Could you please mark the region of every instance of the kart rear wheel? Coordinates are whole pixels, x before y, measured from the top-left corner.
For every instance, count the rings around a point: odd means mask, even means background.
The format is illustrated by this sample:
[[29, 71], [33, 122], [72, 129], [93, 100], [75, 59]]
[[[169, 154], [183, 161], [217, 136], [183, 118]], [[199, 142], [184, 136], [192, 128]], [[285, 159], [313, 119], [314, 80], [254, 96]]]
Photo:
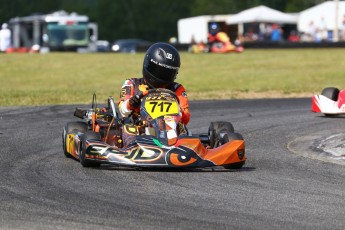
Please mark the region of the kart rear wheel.
[[324, 88], [321, 94], [322, 95], [334, 101], [337, 101], [338, 100], [339, 90], [338, 88], [332, 87], [327, 87], [329, 88]]
[[80, 162], [83, 167], [96, 167], [100, 165], [100, 163], [93, 160], [86, 159], [85, 157], [86, 151], [86, 140], [94, 139], [95, 140], [101, 140], [101, 137], [99, 133], [98, 132], [88, 131], [81, 137], [81, 152], [79, 158], [80, 156]]
[[86, 132], [88, 127], [86, 123], [84, 122], [68, 122], [66, 126], [63, 128], [62, 139], [63, 148], [64, 154], [67, 158], [71, 158], [72, 156], [67, 151], [66, 142], [67, 138], [67, 134], [73, 131], [73, 130], [77, 130], [84, 133], [85, 132]]
[[211, 148], [214, 148], [220, 146], [219, 141], [220, 137], [220, 133], [223, 132], [233, 133], [234, 132], [234, 128], [232, 124], [229, 122], [219, 121], [215, 121], [217, 122], [211, 122], [209, 128], [208, 133], [210, 145]]
[[[233, 140], [244, 140], [242, 135], [239, 133], [226, 133], [228, 134], [224, 134], [221, 140], [223, 143], [224, 144]], [[222, 166], [226, 169], [241, 169], [245, 163], [245, 161], [241, 161], [243, 162], [232, 163], [234, 164], [232, 164]]]

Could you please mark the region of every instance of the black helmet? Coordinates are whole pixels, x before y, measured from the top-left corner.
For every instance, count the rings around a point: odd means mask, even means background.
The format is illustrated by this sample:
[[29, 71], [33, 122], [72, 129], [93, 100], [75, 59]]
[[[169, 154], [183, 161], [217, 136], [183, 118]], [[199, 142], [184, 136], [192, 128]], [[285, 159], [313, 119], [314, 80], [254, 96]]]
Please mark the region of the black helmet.
[[180, 57], [178, 52], [175, 47], [169, 44], [165, 43], [156, 43], [151, 45], [147, 51], [144, 58], [143, 67], [143, 76], [147, 83], [151, 88], [164, 88], [168, 87], [172, 83], [173, 83], [176, 78], [180, 65]]
[[213, 23], [210, 24], [209, 29], [209, 33], [211, 33], [214, 37], [219, 31], [220, 33], [220, 28], [218, 24], [218, 23], [213, 22]]

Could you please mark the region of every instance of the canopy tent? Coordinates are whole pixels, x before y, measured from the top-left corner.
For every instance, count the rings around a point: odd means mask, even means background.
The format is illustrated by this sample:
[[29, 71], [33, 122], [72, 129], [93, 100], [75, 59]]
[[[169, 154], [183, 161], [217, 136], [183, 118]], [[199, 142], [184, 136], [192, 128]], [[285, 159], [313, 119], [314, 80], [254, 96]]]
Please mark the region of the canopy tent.
[[233, 24], [254, 23], [254, 22], [261, 23], [268, 23], [289, 24], [297, 24], [297, 17], [298, 16], [289, 14], [261, 5], [261, 6], [254, 7], [240, 12], [236, 14], [229, 17], [226, 22], [228, 25]]
[[[338, 1], [338, 8], [334, 1], [325, 2], [300, 12], [297, 26], [299, 31], [307, 33], [311, 30], [311, 24], [317, 27], [324, 26], [329, 30], [334, 30], [335, 28], [340, 29], [342, 28], [342, 21], [345, 14], [345, 1]], [[339, 11], [335, 11], [337, 7]]]

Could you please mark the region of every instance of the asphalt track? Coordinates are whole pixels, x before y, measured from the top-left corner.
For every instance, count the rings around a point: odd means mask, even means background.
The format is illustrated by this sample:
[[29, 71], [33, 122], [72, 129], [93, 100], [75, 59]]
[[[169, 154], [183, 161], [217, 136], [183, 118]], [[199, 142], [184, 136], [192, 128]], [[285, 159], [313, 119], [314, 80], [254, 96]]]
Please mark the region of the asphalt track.
[[324, 140], [333, 135], [343, 133], [345, 126], [344, 117], [328, 118], [310, 112], [311, 99], [300, 99], [240, 100], [190, 102], [192, 117], [189, 127], [192, 132], [206, 132], [210, 121], [223, 120], [232, 122], [236, 131], [242, 133], [246, 141], [246, 151], [248, 159], [243, 169], [231, 171], [220, 168], [200, 170], [136, 170], [116, 167], [84, 168], [77, 161], [65, 158], [62, 151], [61, 140], [62, 127], [67, 121], [78, 120], [72, 116], [75, 105], [38, 107], [0, 107], [0, 229], [179, 229], [345, 229], [345, 166], [340, 159], [330, 159], [320, 149]]

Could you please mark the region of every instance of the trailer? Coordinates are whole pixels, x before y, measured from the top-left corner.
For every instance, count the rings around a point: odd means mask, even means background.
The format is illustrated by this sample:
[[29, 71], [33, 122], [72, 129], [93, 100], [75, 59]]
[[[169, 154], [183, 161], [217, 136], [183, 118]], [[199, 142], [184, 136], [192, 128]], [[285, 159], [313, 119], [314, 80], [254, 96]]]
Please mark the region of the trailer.
[[17, 17], [13, 18], [9, 21], [9, 25], [12, 31], [12, 43], [14, 49], [40, 50], [63, 51], [72, 51], [85, 50], [96, 51], [96, 42], [98, 39], [98, 28], [96, 23], [90, 22], [88, 16], [75, 13], [68, 13], [64, 11], [58, 11], [53, 13], [44, 15], [34, 15], [22, 17]]
[[209, 31], [210, 24], [216, 22], [220, 26], [222, 31], [226, 33], [230, 38], [233, 42], [237, 37], [238, 29], [237, 25], [227, 25], [226, 22], [231, 15], [202, 15], [204, 16], [199, 16], [187, 18], [179, 19], [177, 24], [178, 30], [178, 41], [180, 44], [203, 43], [207, 43], [207, 39]]

